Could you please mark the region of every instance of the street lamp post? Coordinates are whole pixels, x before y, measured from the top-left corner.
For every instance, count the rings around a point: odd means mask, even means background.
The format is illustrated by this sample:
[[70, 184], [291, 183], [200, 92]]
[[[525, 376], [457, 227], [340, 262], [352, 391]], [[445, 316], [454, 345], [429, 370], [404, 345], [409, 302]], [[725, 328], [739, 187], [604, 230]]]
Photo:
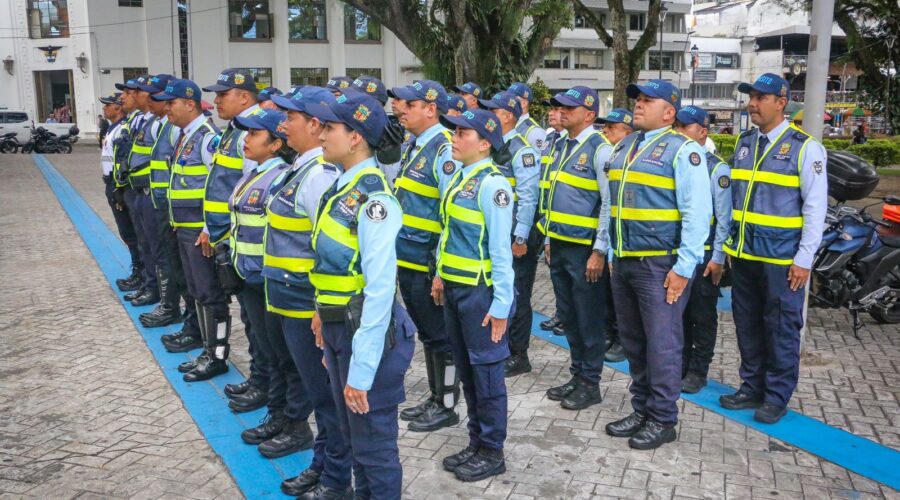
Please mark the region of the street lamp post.
[[695, 104], [694, 103], [695, 97], [695, 73], [698, 66], [699, 60], [699, 49], [695, 43], [691, 48], [690, 52], [692, 57], [691, 66], [692, 64], [691, 79], [691, 105]]

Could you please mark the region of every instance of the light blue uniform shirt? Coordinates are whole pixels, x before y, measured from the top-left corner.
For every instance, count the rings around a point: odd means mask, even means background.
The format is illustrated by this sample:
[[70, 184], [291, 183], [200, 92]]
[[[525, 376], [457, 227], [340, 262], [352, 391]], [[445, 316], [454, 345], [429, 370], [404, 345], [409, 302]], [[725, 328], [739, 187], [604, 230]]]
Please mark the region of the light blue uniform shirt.
[[[352, 341], [352, 350], [347, 385], [359, 390], [367, 391], [371, 389], [383, 352], [386, 334], [392, 315], [392, 309], [395, 293], [397, 269], [396, 254], [396, 238], [402, 225], [402, 211], [395, 199], [388, 193], [371, 194], [368, 199], [359, 209], [359, 223], [357, 229], [361, 268], [367, 282], [363, 290], [365, 298], [359, 327]], [[349, 183], [360, 170], [369, 167], [379, 168], [375, 158], [370, 157], [342, 173], [337, 181], [339, 189]], [[368, 205], [378, 201], [384, 205], [385, 218], [375, 222], [366, 215]]]
[[726, 255], [723, 250], [723, 245], [729, 234], [732, 218], [732, 195], [730, 185], [731, 167], [724, 161], [718, 165], [710, 180], [713, 207], [716, 219], [716, 224], [711, 260], [719, 265], [724, 264]]
[[[526, 144], [512, 157], [511, 164], [516, 183], [515, 192], [518, 196], [517, 208], [513, 232], [514, 236], [527, 239], [534, 221], [534, 217], [539, 196], [539, 188], [541, 155], [536, 148]], [[503, 140], [507, 143], [518, 134], [515, 128], [503, 136]], [[530, 164], [526, 166], [524, 159], [525, 155], [531, 155]]]
[[[438, 156], [433, 164], [434, 169], [433, 174], [438, 183], [438, 187], [442, 196], [446, 192], [455, 173], [460, 166], [460, 162], [453, 160], [452, 155], [452, 147], [448, 144]], [[401, 172], [408, 167], [409, 163], [415, 156], [434, 136], [447, 130], [444, 126], [438, 123], [428, 128], [418, 136], [412, 136], [415, 141], [415, 147], [410, 150], [405, 157], [406, 161], [406, 165], [401, 168]], [[444, 171], [443, 166], [448, 161], [453, 162], [455, 166], [454, 170], [449, 173]]]
[[[514, 274], [512, 266], [512, 253], [510, 236], [512, 228], [513, 196], [513, 190], [506, 178], [499, 175], [488, 175], [483, 179], [479, 194], [479, 203], [482, 209], [488, 238], [488, 246], [491, 262], [491, 275], [493, 283], [493, 297], [489, 312], [491, 316], [500, 319], [508, 318], [514, 297]], [[501, 190], [506, 191], [509, 202], [506, 206], [500, 207], [494, 201], [496, 193]], [[463, 167], [463, 172], [460, 179], [475, 168], [493, 160], [486, 158], [471, 165]]]
[[[801, 211], [803, 220], [801, 236], [798, 252], [794, 256], [793, 264], [806, 269], [811, 269], [815, 254], [821, 242], [828, 205], [827, 182], [827, 154], [819, 141], [813, 139], [806, 146], [803, 155], [803, 162], [799, 165], [800, 188], [803, 203]], [[769, 140], [769, 144], [773, 144], [778, 137], [789, 125], [789, 121], [785, 120], [766, 135]], [[814, 166], [815, 162], [821, 162], [822, 166], [817, 172]]]
[[[528, 144], [535, 148], [536, 150], [541, 151], [545, 148], [546, 144], [547, 133], [539, 124], [526, 133], [528, 134], [523, 133]], [[524, 133], [525, 129], [523, 122], [530, 121], [530, 113], [523, 113], [517, 121], [516, 128], [517, 129], [521, 128]]]
[[[298, 187], [295, 196], [295, 203], [294, 210], [296, 214], [308, 217], [313, 224], [316, 220], [319, 204], [323, 195], [340, 175], [337, 169], [327, 169], [321, 164], [317, 162], [307, 168], [311, 169], [303, 181]], [[323, 155], [322, 147], [316, 147], [300, 155], [294, 162], [291, 172], [295, 172], [311, 161]]]

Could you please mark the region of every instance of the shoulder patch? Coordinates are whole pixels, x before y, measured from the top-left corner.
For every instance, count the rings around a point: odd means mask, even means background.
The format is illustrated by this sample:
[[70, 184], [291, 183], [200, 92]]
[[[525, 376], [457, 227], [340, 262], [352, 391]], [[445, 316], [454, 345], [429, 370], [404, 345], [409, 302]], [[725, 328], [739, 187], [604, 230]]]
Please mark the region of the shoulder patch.
[[207, 148], [210, 153], [213, 153], [217, 149], [222, 137], [221, 134], [216, 134], [210, 141], [208, 144]]
[[701, 159], [700, 155], [696, 152], [692, 152], [689, 156], [689, 160], [692, 165], [696, 166], [700, 164], [701, 163]]
[[524, 166], [527, 167], [532, 167], [536, 165], [535, 155], [530, 153], [528, 154], [524, 154], [522, 157], [522, 161]]
[[730, 186], [731, 182], [730, 181], [730, 177], [726, 176], [723, 175], [718, 178], [718, 184], [721, 188], [726, 189]]
[[454, 170], [455, 172], [456, 167], [455, 163], [452, 161], [448, 160], [443, 164], [442, 169], [444, 173], [448, 175], [453, 174]]
[[546, 144], [546, 140], [544, 139], [536, 139], [535, 142], [535, 146], [538, 150], [542, 150], [545, 148]]
[[493, 202], [497, 207], [503, 208], [509, 205], [510, 201], [510, 196], [508, 192], [504, 189], [500, 189], [495, 192], [493, 198]]
[[365, 212], [367, 218], [373, 222], [379, 223], [385, 220], [387, 216], [387, 208], [380, 200], [372, 200], [366, 205]]
[[380, 181], [379, 180], [376, 176], [372, 175], [367, 175], [363, 180], [364, 183], [368, 185], [372, 185], [376, 184]]
[[820, 174], [822, 173], [824, 169], [824, 165], [822, 161], [815, 161], [813, 164], [813, 168], [816, 174]]

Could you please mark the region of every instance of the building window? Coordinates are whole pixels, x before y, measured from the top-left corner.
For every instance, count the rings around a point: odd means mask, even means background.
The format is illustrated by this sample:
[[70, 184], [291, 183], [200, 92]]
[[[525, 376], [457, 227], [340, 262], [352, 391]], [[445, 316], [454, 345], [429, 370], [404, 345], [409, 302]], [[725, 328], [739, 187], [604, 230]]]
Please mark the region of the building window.
[[542, 66], [543, 68], [556, 69], [569, 69], [569, 62], [570, 54], [569, 49], [560, 49], [552, 48], [545, 54]]
[[143, 0], [118, 0], [118, 6], [123, 7], [142, 7], [143, 5]]
[[251, 73], [254, 78], [258, 90], [262, 90], [273, 85], [271, 68], [241, 68]]
[[377, 78], [382, 80], [382, 72], [380, 68], [347, 68], [346, 72], [346, 76], [352, 79], [355, 79], [361, 76], [365, 75]]
[[148, 68], [144, 67], [131, 67], [129, 68], [123, 68], [123, 81], [127, 81], [133, 79], [135, 79], [143, 75], [148, 75]]
[[[592, 23], [590, 18], [586, 17], [587, 16], [576, 15], [574, 21], [574, 28], [581, 28], [594, 29], [596, 26]], [[599, 16], [601, 26], [606, 26], [606, 14], [601, 13], [598, 11], [592, 11], [598, 18]]]
[[661, 58], [662, 70], [671, 71], [680, 71], [683, 66], [683, 53], [665, 51], [660, 53], [659, 51], [649, 51], [649, 70], [660, 70], [660, 56]]
[[639, 14], [628, 14], [629, 26], [629, 30], [636, 31], [644, 31], [646, 24], [646, 16], [644, 12]]
[[328, 79], [328, 68], [291, 68], [291, 86], [307, 85], [324, 87], [327, 83]]
[[381, 25], [361, 11], [349, 5], [345, 4], [344, 9], [344, 33], [346, 41], [381, 41]]
[[690, 85], [683, 98], [712, 99], [733, 99], [736, 88], [736, 84], [732, 83], [695, 83]]
[[288, 0], [288, 9], [289, 39], [294, 40], [327, 40], [326, 13], [325, 0]]
[[575, 69], [603, 69], [603, 50], [585, 49], [575, 49]]
[[185, 79], [189, 78], [189, 52], [188, 37], [187, 14], [187, 0], [178, 0], [177, 7], [178, 12], [179, 48], [181, 78]]
[[252, 1], [238, 0], [229, 0], [228, 6], [229, 34], [231, 40], [255, 40], [272, 38], [272, 19], [269, 10], [269, 0], [256, 0]]
[[665, 16], [663, 27], [663, 31], [666, 33], [684, 33], [685, 29], [684, 14], [676, 14], [670, 13]]
[[43, 38], [48, 38], [69, 37], [68, 15], [67, 0], [29, 0], [28, 5], [28, 11], [29, 29], [30, 37], [34, 39]]

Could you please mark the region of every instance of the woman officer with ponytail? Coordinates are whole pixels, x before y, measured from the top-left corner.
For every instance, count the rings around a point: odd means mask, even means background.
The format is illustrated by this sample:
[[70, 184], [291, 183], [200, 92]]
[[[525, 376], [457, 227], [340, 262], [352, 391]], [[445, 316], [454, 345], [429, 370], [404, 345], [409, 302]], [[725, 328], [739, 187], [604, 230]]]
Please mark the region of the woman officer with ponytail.
[[[398, 404], [404, 401], [404, 377], [414, 350], [413, 336], [415, 329], [405, 311], [395, 300], [397, 271], [396, 238], [402, 224], [402, 211], [375, 159], [375, 153], [384, 136], [387, 117], [379, 102], [366, 94], [347, 91], [331, 104], [309, 106], [306, 112], [326, 124], [321, 136], [324, 160], [339, 166], [344, 171], [321, 200], [313, 234], [315, 262], [309, 278], [316, 288], [316, 314], [311, 325], [318, 344], [323, 349], [343, 434], [350, 446], [353, 459], [356, 497], [378, 499], [401, 498], [402, 476], [398, 445]], [[333, 498], [310, 492], [300, 498]]]

